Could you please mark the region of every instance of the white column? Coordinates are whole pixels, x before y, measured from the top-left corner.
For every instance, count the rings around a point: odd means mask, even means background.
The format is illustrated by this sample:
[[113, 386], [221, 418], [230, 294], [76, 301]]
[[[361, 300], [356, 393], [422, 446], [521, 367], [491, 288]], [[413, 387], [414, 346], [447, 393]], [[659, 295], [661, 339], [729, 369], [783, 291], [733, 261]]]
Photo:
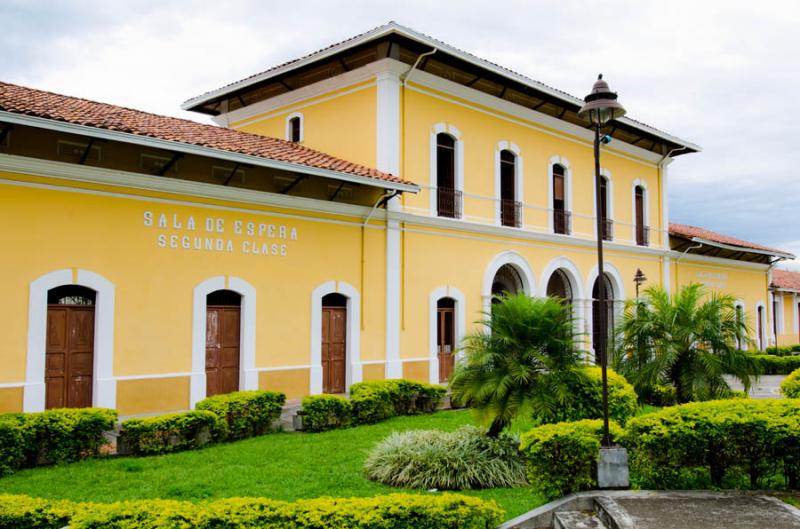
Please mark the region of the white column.
[[671, 292], [671, 258], [666, 255], [663, 258], [663, 271], [662, 286], [665, 291], [669, 293]]
[[661, 222], [662, 226], [662, 247], [667, 250], [670, 248], [669, 241], [669, 215], [668, 192], [669, 186], [668, 171], [668, 167], [674, 159], [670, 158], [661, 163], [661, 197], [660, 195], [662, 216]]

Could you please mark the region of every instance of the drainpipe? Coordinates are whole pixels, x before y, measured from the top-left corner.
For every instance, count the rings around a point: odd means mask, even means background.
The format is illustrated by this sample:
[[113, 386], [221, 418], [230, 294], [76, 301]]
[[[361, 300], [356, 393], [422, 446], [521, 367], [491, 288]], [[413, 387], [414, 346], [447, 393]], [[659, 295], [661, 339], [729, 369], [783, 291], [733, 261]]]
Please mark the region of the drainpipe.
[[702, 243], [698, 243], [697, 245], [686, 248], [678, 258], [676, 259], [675, 264], [676, 277], [675, 286], [676, 290], [678, 288], [679, 280], [678, 281], [679, 271], [679, 266], [678, 266], [680, 262], [690, 250], [695, 249], [701, 248], [703, 246]]
[[[361, 294], [360, 299], [361, 300], [360, 315], [361, 323], [360, 321], [361, 330], [364, 330], [364, 301], [365, 297], [364, 292], [365, 258], [365, 230], [367, 225], [377, 209], [382, 205], [386, 204], [387, 202], [402, 192], [394, 189], [383, 194], [374, 204], [369, 213], [365, 218], [361, 226], [361, 246], [360, 250], [361, 256], [360, 290]], [[388, 209], [386, 213], [388, 223]]]

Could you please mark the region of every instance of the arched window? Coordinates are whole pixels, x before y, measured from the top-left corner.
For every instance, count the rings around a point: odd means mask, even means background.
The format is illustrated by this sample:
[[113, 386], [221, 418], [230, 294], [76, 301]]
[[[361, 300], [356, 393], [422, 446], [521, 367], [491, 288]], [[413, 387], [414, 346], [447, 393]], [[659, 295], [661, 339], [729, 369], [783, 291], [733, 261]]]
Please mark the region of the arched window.
[[521, 222], [521, 205], [516, 194], [516, 186], [517, 158], [515, 154], [509, 150], [505, 149], [500, 152], [500, 211], [501, 223], [503, 226], [520, 227]]
[[286, 140], [293, 142], [302, 142], [304, 133], [303, 128], [303, 116], [299, 113], [295, 113], [288, 116], [286, 123]]
[[456, 189], [456, 141], [454, 137], [446, 133], [439, 133], [436, 137], [436, 153], [437, 215], [441, 217], [461, 218], [461, 191]]
[[497, 302], [496, 296], [514, 295], [519, 293], [524, 292], [524, 284], [520, 273], [514, 265], [508, 264], [504, 264], [497, 271], [493, 279], [491, 288], [492, 300], [493, 303]]
[[439, 369], [438, 380], [441, 383], [448, 381], [454, 367], [456, 343], [455, 322], [455, 313], [456, 301], [448, 296], [437, 300], [437, 334], [436, 338], [438, 362]]
[[613, 239], [613, 220], [609, 219], [610, 205], [610, 185], [608, 177], [604, 176], [601, 176], [600, 183], [600, 200], [601, 206], [600, 217], [602, 238], [609, 241]]
[[547, 285], [546, 294], [549, 297], [557, 298], [567, 304], [571, 304], [573, 297], [572, 290], [570, 282], [563, 271], [561, 269], [557, 270], [551, 275]]
[[634, 219], [636, 240], [636, 244], [640, 246], [649, 246], [649, 226], [646, 225], [646, 217], [645, 213], [646, 201], [646, 195], [644, 187], [638, 184], [634, 189]]
[[567, 190], [566, 173], [564, 166], [560, 164], [554, 164], [552, 167], [552, 176], [553, 180], [552, 184], [553, 194], [552, 200], [553, 218], [553, 228], [555, 233], [567, 235], [571, 233], [570, 213], [567, 209], [566, 194]]

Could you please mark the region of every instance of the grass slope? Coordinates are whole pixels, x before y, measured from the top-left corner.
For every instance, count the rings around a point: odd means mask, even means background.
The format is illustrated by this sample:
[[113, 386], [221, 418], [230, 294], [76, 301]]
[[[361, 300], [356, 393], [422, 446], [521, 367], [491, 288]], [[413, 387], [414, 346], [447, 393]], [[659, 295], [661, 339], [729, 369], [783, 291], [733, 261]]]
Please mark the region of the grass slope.
[[[0, 479], [0, 492], [24, 494], [39, 497], [104, 502], [131, 499], [176, 499], [192, 501], [222, 497], [257, 496], [286, 500], [324, 496], [344, 497], [369, 496], [394, 492], [399, 490], [366, 480], [362, 474], [363, 463], [370, 449], [391, 432], [418, 429], [435, 429], [450, 431], [475, 421], [470, 411], [444, 411], [430, 415], [395, 418], [379, 424], [315, 434], [279, 433], [199, 450], [161, 456], [94, 459], [71, 464], [25, 470]], [[527, 487], [463, 492], [470, 495], [495, 500], [505, 511], [508, 519], [544, 503], [544, 499], [536, 495]]]

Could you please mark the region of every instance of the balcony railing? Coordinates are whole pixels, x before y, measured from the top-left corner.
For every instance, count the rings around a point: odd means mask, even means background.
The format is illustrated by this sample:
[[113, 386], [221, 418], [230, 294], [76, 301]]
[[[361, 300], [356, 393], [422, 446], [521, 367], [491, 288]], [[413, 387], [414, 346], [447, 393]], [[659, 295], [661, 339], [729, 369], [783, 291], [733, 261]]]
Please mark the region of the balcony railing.
[[614, 224], [612, 219], [601, 219], [601, 225], [602, 239], [608, 241], [612, 241], [614, 236], [613, 233]]
[[569, 211], [557, 209], [553, 211], [554, 231], [555, 233], [568, 235], [571, 234], [571, 212]]
[[461, 218], [462, 214], [462, 191], [451, 188], [439, 187], [437, 189], [437, 215], [440, 217], [457, 218]]
[[521, 219], [522, 203], [514, 200], [502, 199], [500, 203], [501, 207], [500, 214], [501, 212], [501, 224], [504, 226], [521, 228]]
[[636, 244], [640, 246], [649, 246], [650, 235], [650, 227], [648, 226], [636, 225]]

